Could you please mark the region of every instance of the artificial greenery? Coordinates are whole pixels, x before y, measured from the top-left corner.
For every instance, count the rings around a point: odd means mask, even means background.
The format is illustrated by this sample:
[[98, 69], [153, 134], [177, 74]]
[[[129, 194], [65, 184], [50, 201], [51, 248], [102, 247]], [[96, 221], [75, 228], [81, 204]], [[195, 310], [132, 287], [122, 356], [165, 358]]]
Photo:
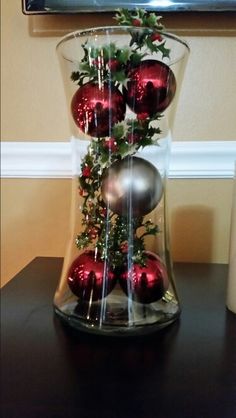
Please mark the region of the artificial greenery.
[[[149, 235], [156, 235], [159, 231], [158, 227], [149, 220], [145, 221], [143, 217], [129, 219], [125, 216], [120, 216], [107, 209], [101, 195], [101, 182], [105, 171], [114, 162], [135, 154], [139, 149], [152, 144], [157, 144], [161, 131], [159, 127], [154, 127], [152, 122], [161, 118], [161, 114], [156, 114], [151, 117], [141, 115], [135, 119], [128, 119], [113, 125], [111, 137], [92, 138], [86, 154], [81, 165], [81, 173], [79, 177], [79, 192], [82, 197], [83, 231], [76, 237], [76, 244], [79, 249], [85, 249], [92, 246], [98, 250], [102, 259], [109, 258], [110, 263], [115, 267], [122, 265], [125, 261], [127, 253], [131, 254], [133, 262], [145, 265], [146, 256], [145, 251], [145, 237]], [[169, 52], [161, 35], [164, 28], [160, 22], [161, 18], [142, 9], [136, 9], [132, 11], [124, 9], [118, 9], [115, 18], [119, 25], [132, 26], [130, 33], [131, 38], [130, 44], [120, 50], [114, 42], [98, 48], [91, 45], [87, 42], [83, 45], [84, 56], [77, 70], [71, 73], [71, 80], [81, 86], [87, 82], [98, 82], [99, 71], [102, 71], [102, 80], [117, 86], [126, 85], [128, 80], [127, 69], [136, 65], [147, 55], [158, 52], [164, 57], [169, 57]], [[134, 31], [132, 27], [143, 27], [143, 30]], [[106, 250], [109, 249], [109, 256]]]
[[[165, 40], [163, 40], [161, 33], [165, 28], [160, 22], [161, 17], [157, 16], [153, 13], [149, 13], [142, 9], [135, 9], [133, 12], [125, 9], [118, 9], [115, 18], [118, 24], [132, 27], [129, 32], [131, 38], [129, 46], [119, 49], [114, 42], [102, 47], [97, 47], [90, 45], [87, 41], [83, 46], [84, 56], [77, 71], [73, 71], [71, 75], [72, 80], [81, 86], [87, 81], [97, 82], [99, 71], [103, 72], [103, 82], [109, 81], [117, 85], [121, 84], [126, 85], [128, 79], [127, 70], [129, 68], [139, 64], [144, 57], [151, 53], [161, 53], [162, 58], [169, 57], [170, 50], [165, 45]], [[141, 30], [134, 31], [134, 26], [144, 28]]]

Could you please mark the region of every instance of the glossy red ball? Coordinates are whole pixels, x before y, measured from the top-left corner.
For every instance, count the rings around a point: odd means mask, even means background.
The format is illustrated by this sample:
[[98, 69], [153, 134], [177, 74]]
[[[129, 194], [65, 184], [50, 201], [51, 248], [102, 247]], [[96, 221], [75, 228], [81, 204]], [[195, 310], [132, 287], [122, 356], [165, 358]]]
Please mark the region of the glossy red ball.
[[123, 121], [125, 116], [126, 106], [122, 93], [113, 85], [109, 85], [105, 83], [101, 85], [89, 82], [79, 88], [73, 96], [71, 104], [71, 112], [76, 125], [85, 133], [94, 137], [100, 137], [111, 136], [111, 132], [112, 128], [115, 123]]
[[168, 280], [167, 273], [163, 264], [159, 257], [151, 253], [147, 252], [146, 254], [147, 256], [146, 265], [142, 266], [139, 264], [133, 264], [130, 269], [124, 268], [120, 273], [119, 278], [119, 282], [121, 287], [127, 296], [140, 303], [149, 304], [159, 300], [163, 297], [164, 293], [168, 287]]
[[104, 261], [99, 258], [99, 256], [95, 256], [95, 251], [86, 251], [79, 256], [75, 260], [70, 268], [67, 281], [71, 291], [83, 301], [96, 301], [105, 297], [111, 292], [115, 285], [116, 281], [114, 272], [110, 269], [106, 268]]
[[170, 104], [175, 95], [176, 87], [176, 80], [174, 74], [170, 68], [170, 67], [163, 63], [156, 60], [144, 60], [136, 67], [131, 69], [128, 74], [129, 80], [127, 84], [127, 88], [122, 89], [124, 96], [129, 107], [138, 115], [145, 115], [149, 117], [157, 113], [163, 112]]

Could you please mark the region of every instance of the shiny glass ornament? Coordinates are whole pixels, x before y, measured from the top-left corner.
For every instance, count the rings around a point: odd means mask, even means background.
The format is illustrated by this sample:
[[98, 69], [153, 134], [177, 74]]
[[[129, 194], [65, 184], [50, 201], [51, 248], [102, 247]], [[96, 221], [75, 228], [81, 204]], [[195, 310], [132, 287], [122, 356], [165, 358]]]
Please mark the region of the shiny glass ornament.
[[156, 207], [162, 196], [163, 188], [161, 176], [156, 167], [151, 163], [145, 159], [132, 156], [123, 158], [121, 161], [117, 161], [107, 168], [102, 179], [101, 188], [101, 194], [104, 201], [114, 213], [121, 215], [125, 217], [128, 216], [130, 207], [132, 204], [132, 212], [134, 217], [142, 216], [151, 212]]
[[118, 336], [144, 334], [155, 331], [170, 324], [180, 316], [180, 306], [173, 275], [169, 238], [169, 231], [166, 193], [172, 129], [176, 106], [189, 50], [184, 41], [172, 35], [149, 28], [114, 26], [75, 32], [64, 37], [57, 47], [65, 88], [72, 135], [71, 144], [73, 172], [70, 236], [68, 240], [61, 277], [54, 298], [55, 312], [68, 324], [79, 330], [100, 334]]
[[154, 255], [150, 253], [146, 253], [146, 259], [144, 265], [142, 265], [139, 263], [132, 263], [131, 267], [129, 267], [128, 262], [121, 268], [118, 275], [120, 284], [125, 293], [130, 296], [134, 300], [140, 303], [145, 304], [151, 304], [152, 302], [156, 302], [164, 297], [165, 292], [169, 286], [168, 279], [165, 267], [160, 259]]
[[120, 122], [124, 119], [126, 106], [123, 96], [119, 90], [114, 86], [109, 86], [108, 84], [104, 83], [100, 85], [89, 82], [78, 88], [72, 99], [71, 108], [73, 118], [77, 126], [84, 132], [95, 137], [108, 136], [115, 123]]
[[100, 258], [99, 254], [96, 254], [92, 251], [87, 251], [78, 256], [73, 263], [68, 273], [68, 284], [73, 294], [83, 301], [96, 301], [105, 297], [111, 292], [115, 285], [116, 278], [113, 270], [106, 271], [106, 286], [104, 286], [103, 279], [104, 275], [104, 271], [106, 267], [104, 261]]
[[129, 81], [127, 83], [127, 88], [123, 89], [125, 98], [127, 103], [134, 112], [138, 114], [146, 114], [150, 116], [163, 111], [169, 106], [174, 97], [176, 89], [176, 80], [173, 72], [169, 66], [162, 62], [155, 60], [145, 60], [142, 61], [128, 72]]

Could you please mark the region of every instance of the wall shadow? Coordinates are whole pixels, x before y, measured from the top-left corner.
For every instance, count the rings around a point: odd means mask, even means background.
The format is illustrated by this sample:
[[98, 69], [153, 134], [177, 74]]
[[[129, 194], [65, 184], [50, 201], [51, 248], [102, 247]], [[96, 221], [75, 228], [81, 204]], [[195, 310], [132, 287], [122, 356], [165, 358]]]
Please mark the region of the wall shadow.
[[[172, 32], [180, 36], [235, 36], [236, 32], [235, 27], [235, 22], [236, 12], [221, 12], [220, 14], [216, 12], [187, 12], [189, 13], [181, 12], [176, 13], [174, 12], [163, 12], [162, 15], [168, 32]], [[27, 16], [28, 22], [29, 33], [31, 37], [56, 36], [62, 36], [70, 32], [88, 27], [112, 25], [115, 24], [113, 19], [115, 12], [102, 12], [98, 13], [59, 14], [55, 15], [35, 15]]]
[[171, 219], [171, 243], [172, 253], [174, 261], [199, 262], [211, 262], [213, 250], [213, 239], [214, 217], [213, 210], [208, 207], [201, 205], [190, 205], [179, 207], [173, 211]]

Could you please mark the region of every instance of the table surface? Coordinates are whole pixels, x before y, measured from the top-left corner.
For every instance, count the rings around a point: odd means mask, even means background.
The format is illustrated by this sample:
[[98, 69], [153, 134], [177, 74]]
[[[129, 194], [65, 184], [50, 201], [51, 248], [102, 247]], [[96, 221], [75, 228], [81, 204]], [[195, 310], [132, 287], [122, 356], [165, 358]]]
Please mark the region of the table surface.
[[53, 314], [52, 301], [59, 278], [63, 259], [37, 257], [2, 289], [2, 337], [1, 341], [2, 347], [2, 418], [75, 418], [170, 418], [236, 418], [236, 315], [225, 308], [225, 293], [227, 273], [227, 265], [176, 263], [175, 268], [176, 283], [182, 306], [181, 319], [167, 328], [149, 336], [124, 339], [87, 335], [67, 327]]

